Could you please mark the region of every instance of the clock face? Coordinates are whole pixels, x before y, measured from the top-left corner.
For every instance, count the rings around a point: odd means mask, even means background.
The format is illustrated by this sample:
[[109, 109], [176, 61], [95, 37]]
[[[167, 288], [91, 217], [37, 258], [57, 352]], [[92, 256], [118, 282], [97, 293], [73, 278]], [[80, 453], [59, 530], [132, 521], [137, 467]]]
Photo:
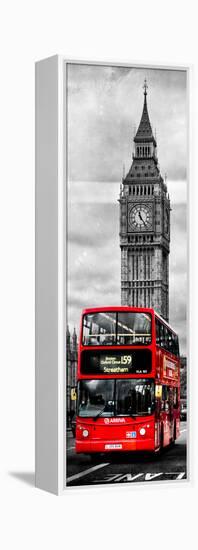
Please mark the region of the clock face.
[[133, 206], [132, 206], [130, 210], [129, 211], [128, 220], [129, 224], [129, 228], [132, 230], [141, 231], [147, 231], [152, 230], [152, 210], [150, 206], [143, 204], [137, 204]]

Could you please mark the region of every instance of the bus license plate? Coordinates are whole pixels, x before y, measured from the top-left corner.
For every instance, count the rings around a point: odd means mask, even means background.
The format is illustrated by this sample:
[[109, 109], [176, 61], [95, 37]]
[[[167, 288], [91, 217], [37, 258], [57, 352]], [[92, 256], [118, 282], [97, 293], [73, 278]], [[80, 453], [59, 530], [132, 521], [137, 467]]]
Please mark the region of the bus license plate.
[[115, 449], [122, 449], [122, 444], [106, 444], [105, 447], [105, 449], [110, 449], [108, 450]]
[[135, 431], [131, 431], [133, 432], [126, 432], [126, 438], [136, 438], [137, 432]]

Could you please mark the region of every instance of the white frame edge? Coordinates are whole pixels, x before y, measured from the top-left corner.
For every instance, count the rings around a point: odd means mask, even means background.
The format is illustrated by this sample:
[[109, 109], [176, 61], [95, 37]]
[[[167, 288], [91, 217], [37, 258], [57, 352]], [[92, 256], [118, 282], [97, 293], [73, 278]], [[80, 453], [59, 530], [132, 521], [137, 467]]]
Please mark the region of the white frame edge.
[[[36, 154], [36, 273], [36, 293], [35, 316], [36, 325], [35, 374], [35, 389], [36, 393], [35, 408], [35, 459], [36, 487], [59, 495], [65, 493], [66, 485], [66, 344], [65, 340], [66, 332], [66, 183], [66, 130], [67, 126], [66, 95], [66, 68], [68, 63], [78, 64], [122, 66], [159, 68], [173, 70], [183, 70], [187, 72], [187, 88], [188, 106], [187, 111], [189, 140], [189, 91], [192, 74], [192, 66], [145, 63], [141, 62], [127, 63], [111, 61], [106, 62], [71, 59], [56, 55], [36, 63], [36, 142], [35, 146]], [[192, 451], [189, 456], [191, 445], [188, 438], [187, 458], [188, 470], [192, 475]], [[188, 399], [190, 382], [188, 373]], [[189, 155], [188, 157], [188, 181], [189, 179]], [[171, 482], [165, 482], [164, 486], [169, 486]], [[136, 488], [143, 485], [137, 482]], [[189, 361], [189, 343], [188, 345], [188, 363]], [[155, 487], [162, 485], [156, 482]], [[108, 490], [114, 489], [108, 485]]]
[[65, 438], [66, 431], [65, 406], [66, 397], [65, 390], [64, 375], [66, 364], [65, 335], [66, 299], [66, 244], [65, 240], [66, 228], [66, 209], [65, 164], [63, 151], [65, 140], [64, 119], [65, 103], [64, 64], [62, 58], [55, 56], [36, 63], [36, 129], [35, 133], [36, 141], [36, 211], [36, 294], [35, 315], [36, 319], [35, 366], [35, 386], [36, 390], [35, 413], [35, 457], [36, 487], [61, 495], [65, 484], [66, 459]]

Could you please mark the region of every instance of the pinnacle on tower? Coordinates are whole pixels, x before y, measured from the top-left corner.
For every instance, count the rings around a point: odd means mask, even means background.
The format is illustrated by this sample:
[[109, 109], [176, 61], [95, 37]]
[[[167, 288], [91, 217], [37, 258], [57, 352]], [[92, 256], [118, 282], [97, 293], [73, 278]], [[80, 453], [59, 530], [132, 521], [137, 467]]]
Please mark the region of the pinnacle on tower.
[[144, 102], [142, 115], [138, 129], [134, 139], [134, 142], [138, 143], [139, 142], [147, 141], [152, 141], [156, 147], [156, 141], [153, 135], [153, 133], [148, 113], [147, 102], [147, 91], [148, 87], [146, 79], [145, 79], [143, 88], [144, 90]]
[[144, 91], [144, 95], [146, 96], [147, 94], [148, 84], [147, 86], [147, 81], [145, 78], [143, 87]]
[[75, 327], [74, 328], [72, 338], [72, 344], [73, 350], [76, 350], [77, 348], [77, 335]]
[[69, 345], [70, 341], [70, 334], [69, 325], [67, 325], [66, 336], [67, 345]]

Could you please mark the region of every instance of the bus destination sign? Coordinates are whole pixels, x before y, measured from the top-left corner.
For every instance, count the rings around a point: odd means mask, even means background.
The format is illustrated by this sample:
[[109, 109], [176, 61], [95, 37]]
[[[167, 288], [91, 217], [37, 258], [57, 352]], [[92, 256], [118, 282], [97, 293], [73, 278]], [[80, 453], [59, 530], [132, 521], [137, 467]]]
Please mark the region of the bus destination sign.
[[82, 353], [81, 370], [82, 374], [113, 374], [117, 375], [130, 374], [147, 374], [151, 372], [152, 367], [151, 354], [151, 350], [142, 350], [124, 351], [120, 350], [106, 351], [102, 350], [98, 352], [86, 350]]
[[103, 372], [107, 374], [113, 374], [111, 373], [120, 374], [125, 374], [131, 372], [132, 364], [132, 354], [126, 355], [124, 354], [119, 356], [113, 355], [109, 355], [101, 356], [100, 359], [100, 367]]

